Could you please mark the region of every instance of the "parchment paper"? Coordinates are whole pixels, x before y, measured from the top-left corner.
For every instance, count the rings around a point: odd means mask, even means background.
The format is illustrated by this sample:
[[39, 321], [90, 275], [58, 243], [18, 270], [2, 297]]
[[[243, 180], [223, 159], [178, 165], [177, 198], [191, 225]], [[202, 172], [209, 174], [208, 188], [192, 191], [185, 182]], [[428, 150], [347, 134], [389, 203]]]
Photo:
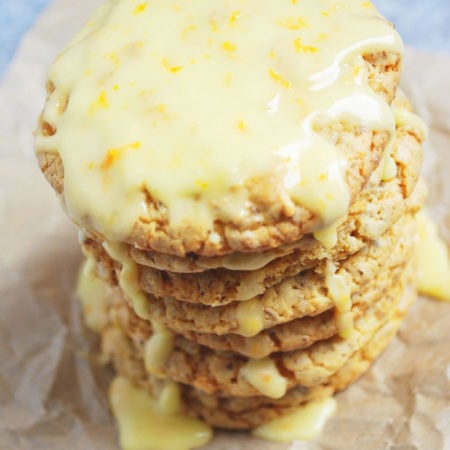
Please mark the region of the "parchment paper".
[[[34, 449], [59, 450], [118, 450], [117, 437], [105, 394], [110, 372], [96, 361], [91, 351], [94, 339], [81, 325], [78, 306], [73, 294], [76, 272], [81, 258], [75, 229], [66, 218], [51, 189], [40, 174], [34, 159], [32, 131], [44, 98], [45, 71], [50, 61], [80, 26], [100, 0], [58, 0], [42, 17], [26, 37], [6, 76], [0, 84], [0, 431], [0, 450]], [[450, 450], [450, 304], [421, 299], [412, 310], [399, 335], [369, 372], [344, 393], [338, 395], [338, 411], [318, 440], [309, 443], [275, 444], [255, 440], [242, 433], [219, 433], [207, 449], [214, 450], [248, 449], [275, 450], [295, 450], [356, 449], [360, 450], [399, 449]], [[430, 187], [430, 209], [450, 243], [450, 57], [433, 55], [408, 49], [405, 71], [404, 88], [432, 130], [424, 168]]]

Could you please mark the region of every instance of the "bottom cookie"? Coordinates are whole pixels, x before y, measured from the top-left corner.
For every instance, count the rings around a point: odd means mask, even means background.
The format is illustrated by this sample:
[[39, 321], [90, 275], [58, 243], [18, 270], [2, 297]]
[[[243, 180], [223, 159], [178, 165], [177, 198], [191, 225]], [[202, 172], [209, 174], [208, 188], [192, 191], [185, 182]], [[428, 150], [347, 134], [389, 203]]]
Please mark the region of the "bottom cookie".
[[[219, 396], [206, 393], [194, 387], [183, 384], [179, 384], [187, 413], [200, 418], [214, 427], [219, 428], [240, 430], [251, 429], [288, 413], [297, 407], [311, 401], [327, 397], [340, 390], [344, 389], [365, 372], [374, 360], [383, 350], [396, 333], [410, 305], [416, 297], [416, 290], [412, 285], [408, 284], [389, 313], [386, 321], [383, 326], [378, 329], [366, 345], [354, 353], [340, 369], [319, 384], [310, 387], [298, 386], [291, 388], [281, 399], [273, 399], [262, 396], [245, 397]], [[112, 363], [118, 373], [131, 381], [134, 385], [142, 387], [156, 397], [166, 382], [148, 374], [145, 369], [143, 360], [139, 357], [131, 341], [119, 327], [115, 327], [108, 333], [103, 335], [103, 349], [106, 356]]]

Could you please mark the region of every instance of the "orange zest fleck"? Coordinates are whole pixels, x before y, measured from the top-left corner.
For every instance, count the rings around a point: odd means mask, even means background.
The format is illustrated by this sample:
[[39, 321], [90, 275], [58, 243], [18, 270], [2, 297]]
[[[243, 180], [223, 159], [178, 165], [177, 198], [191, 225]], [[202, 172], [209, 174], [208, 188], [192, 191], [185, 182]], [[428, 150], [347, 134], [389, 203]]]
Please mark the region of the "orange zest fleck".
[[239, 119], [237, 126], [240, 131], [245, 131], [247, 129], [247, 125], [246, 124], [244, 120], [243, 122], [242, 118], [240, 121]]
[[128, 150], [136, 150], [141, 147], [141, 143], [137, 141], [118, 148], [112, 148], [107, 151], [104, 160], [100, 163], [99, 168], [102, 170], [106, 170], [110, 169], [113, 165], [123, 157], [124, 153]]
[[205, 190], [209, 187], [209, 185], [208, 183], [201, 180], [195, 180], [195, 185], [200, 188], [200, 189]]
[[116, 149], [111, 149], [109, 150], [108, 150], [106, 155], [104, 159], [100, 165], [100, 169], [103, 170], [108, 170], [114, 163], [120, 159], [122, 155], [120, 151]]
[[222, 47], [225, 51], [229, 52], [233, 52], [236, 51], [236, 45], [230, 42], [226, 41], [222, 43]]
[[314, 53], [318, 51], [318, 48], [316, 47], [310, 46], [306, 46], [302, 44], [301, 38], [298, 38], [294, 40], [294, 46], [296, 50], [296, 52], [301, 53]]
[[129, 149], [134, 150], [136, 150], [140, 148], [142, 144], [138, 141], [136, 141], [128, 145], [123, 147], [122, 149], [125, 150]]
[[139, 14], [145, 11], [148, 5], [147, 6], [147, 2], [143, 2], [143, 3], [138, 4], [135, 9], [134, 8], [133, 14]]
[[292, 83], [285, 79], [282, 75], [270, 68], [269, 71], [269, 76], [278, 84], [284, 88], [288, 89], [292, 87]]
[[110, 105], [105, 91], [103, 90], [102, 90], [99, 95], [97, 99], [93, 102], [91, 104], [89, 109], [89, 113], [92, 115], [96, 113], [99, 109], [108, 109]]
[[283, 27], [293, 30], [297, 30], [308, 27], [308, 25], [304, 19], [300, 17], [296, 17], [298, 18], [289, 18], [283, 21], [278, 21], [277, 24]]
[[103, 108], [106, 109], [109, 107], [109, 103], [105, 91], [101, 91], [101, 92], [97, 100], [97, 102], [98, 106]]
[[242, 14], [242, 12], [237, 10], [235, 11], [233, 11], [233, 12], [229, 19], [229, 23], [231, 26], [235, 26], [237, 21], [240, 17]]
[[165, 69], [172, 73], [176, 73], [182, 70], [184, 68], [181, 66], [171, 65], [166, 58], [163, 58], [162, 60], [162, 64]]

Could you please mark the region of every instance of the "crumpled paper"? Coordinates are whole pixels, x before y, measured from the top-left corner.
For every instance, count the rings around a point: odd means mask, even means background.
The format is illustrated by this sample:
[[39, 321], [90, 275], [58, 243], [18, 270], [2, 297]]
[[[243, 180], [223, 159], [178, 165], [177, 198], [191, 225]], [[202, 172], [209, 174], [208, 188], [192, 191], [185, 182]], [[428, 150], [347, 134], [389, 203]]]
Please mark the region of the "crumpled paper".
[[[106, 392], [111, 372], [100, 364], [92, 352], [96, 340], [81, 324], [79, 307], [73, 292], [81, 256], [75, 228], [65, 216], [52, 191], [39, 172], [34, 156], [32, 131], [43, 103], [46, 68], [64, 44], [79, 28], [100, 0], [57, 0], [41, 17], [34, 29], [29, 32], [4, 79], [0, 83], [0, 420], [0, 449], [5, 450], [61, 450], [118, 450], [117, 433], [109, 410]], [[411, 311], [398, 336], [366, 375], [344, 392], [338, 395], [338, 411], [317, 441], [281, 444], [258, 441], [243, 433], [217, 433], [215, 439], [204, 449], [215, 450], [245, 449], [278, 450], [320, 450], [356, 448], [360, 450], [399, 449], [450, 450], [450, 304], [421, 298]], [[446, 239], [450, 242], [450, 92], [450, 58], [408, 49], [403, 86], [420, 114], [430, 126], [431, 132], [424, 168], [430, 188], [429, 207]]]

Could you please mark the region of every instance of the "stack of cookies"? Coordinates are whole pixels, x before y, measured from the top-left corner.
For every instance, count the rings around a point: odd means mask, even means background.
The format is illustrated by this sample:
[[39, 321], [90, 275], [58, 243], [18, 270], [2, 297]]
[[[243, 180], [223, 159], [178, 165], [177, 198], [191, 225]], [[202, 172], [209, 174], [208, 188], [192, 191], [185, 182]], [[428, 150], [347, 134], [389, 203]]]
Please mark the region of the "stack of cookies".
[[78, 288], [88, 324], [101, 335], [102, 350], [120, 375], [156, 396], [168, 379], [177, 383], [186, 411], [217, 428], [252, 429], [311, 401], [327, 397], [344, 388], [362, 374], [393, 337], [416, 294], [413, 253], [416, 231], [414, 216], [424, 202], [424, 187], [418, 180], [425, 129], [398, 88], [401, 62], [401, 43], [394, 29], [366, 2], [270, 2], [246, 1], [234, 10], [229, 1], [170, 4], [166, 2], [111, 2], [99, 11], [53, 66], [49, 74], [48, 100], [38, 127], [37, 150], [40, 166], [81, 231], [81, 242], [86, 258]]
[[[216, 257], [204, 257], [193, 254], [179, 257], [124, 245], [117, 249], [96, 239], [84, 236], [82, 244], [89, 261], [83, 275], [89, 279], [99, 275], [105, 282], [107, 321], [100, 326], [104, 352], [113, 363], [118, 372], [151, 392], [160, 390], [157, 378], [170, 379], [180, 383], [188, 409], [215, 427], [237, 429], [253, 428], [289, 411], [305, 402], [322, 398], [346, 387], [364, 371], [394, 336], [409, 306], [416, 296], [412, 255], [416, 231], [414, 216], [424, 201], [424, 186], [416, 183], [420, 169], [422, 130], [414, 127], [411, 122], [398, 125], [392, 154], [398, 174], [385, 181], [377, 169], [350, 209], [345, 219], [329, 237], [306, 235], [296, 242], [257, 253], [237, 253]], [[100, 296], [82, 295], [87, 312]], [[129, 275], [145, 295], [136, 297], [135, 286], [127, 286]]]

